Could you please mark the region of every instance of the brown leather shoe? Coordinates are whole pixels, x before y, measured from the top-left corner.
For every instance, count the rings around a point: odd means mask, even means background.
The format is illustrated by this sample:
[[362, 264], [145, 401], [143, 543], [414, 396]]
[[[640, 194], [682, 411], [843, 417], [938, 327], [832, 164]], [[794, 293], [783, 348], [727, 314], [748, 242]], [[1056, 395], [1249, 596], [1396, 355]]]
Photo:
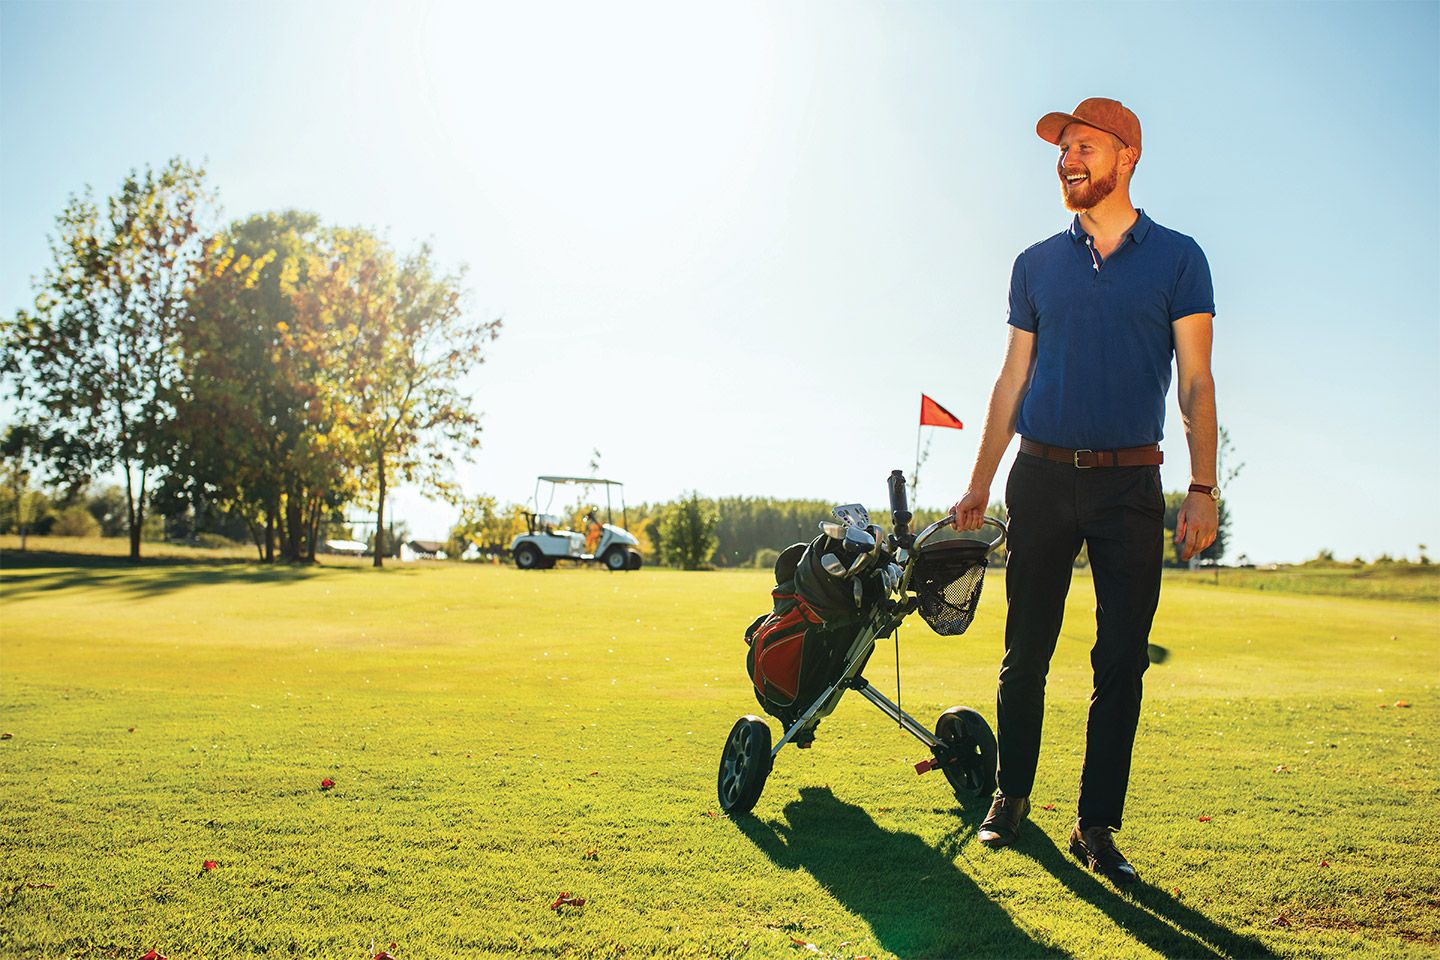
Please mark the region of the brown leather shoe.
[[1000, 848], [1014, 843], [1018, 834], [1018, 828], [1027, 815], [1031, 805], [1026, 797], [1008, 797], [1001, 793], [997, 792], [991, 807], [977, 834], [978, 842], [992, 848]]
[[1077, 823], [1071, 834], [1069, 844], [1070, 851], [1092, 871], [1102, 874], [1118, 886], [1123, 886], [1139, 879], [1138, 872], [1115, 847], [1110, 827], [1093, 827], [1082, 831]]

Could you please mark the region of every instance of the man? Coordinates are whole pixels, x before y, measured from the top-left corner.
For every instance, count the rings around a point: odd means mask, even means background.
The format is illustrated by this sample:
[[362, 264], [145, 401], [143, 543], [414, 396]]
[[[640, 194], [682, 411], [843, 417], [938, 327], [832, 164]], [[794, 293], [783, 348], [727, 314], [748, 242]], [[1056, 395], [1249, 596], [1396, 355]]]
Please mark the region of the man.
[[1134, 113], [1117, 101], [1091, 97], [1068, 113], [1049, 113], [1036, 124], [1039, 137], [1059, 147], [1058, 175], [1065, 206], [1076, 214], [1068, 229], [1023, 251], [1015, 262], [1010, 287], [1008, 348], [990, 400], [969, 488], [954, 507], [956, 530], [980, 527], [998, 464], [1016, 431], [1022, 443], [1004, 493], [1010, 517], [1006, 579], [1008, 611], [997, 698], [998, 791], [977, 838], [993, 848], [1012, 843], [1027, 813], [1038, 762], [1046, 676], [1060, 629], [1074, 558], [1086, 544], [1095, 587], [1097, 632], [1091, 655], [1094, 674], [1078, 809], [1069, 849], [1092, 869], [1123, 885], [1139, 876], [1111, 838], [1121, 823], [1147, 656], [1148, 637], [1160, 590], [1164, 505], [1158, 467], [1172, 352], [1178, 372], [1177, 390], [1190, 454], [1192, 485], [1179, 514], [1175, 539], [1185, 560], [1212, 544], [1217, 530], [1216, 417], [1210, 359], [1214, 307], [1208, 263], [1195, 241], [1156, 223], [1131, 204], [1130, 185], [1141, 154], [1141, 127]]

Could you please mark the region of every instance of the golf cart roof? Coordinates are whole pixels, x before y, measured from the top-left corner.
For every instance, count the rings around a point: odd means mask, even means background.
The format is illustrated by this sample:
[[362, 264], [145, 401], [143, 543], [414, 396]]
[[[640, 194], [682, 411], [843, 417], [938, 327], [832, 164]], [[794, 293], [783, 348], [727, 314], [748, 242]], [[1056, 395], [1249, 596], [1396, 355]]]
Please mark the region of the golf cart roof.
[[590, 477], [543, 476], [539, 476], [537, 481], [561, 484], [573, 483], [578, 484], [599, 484], [623, 486], [622, 482], [612, 480]]

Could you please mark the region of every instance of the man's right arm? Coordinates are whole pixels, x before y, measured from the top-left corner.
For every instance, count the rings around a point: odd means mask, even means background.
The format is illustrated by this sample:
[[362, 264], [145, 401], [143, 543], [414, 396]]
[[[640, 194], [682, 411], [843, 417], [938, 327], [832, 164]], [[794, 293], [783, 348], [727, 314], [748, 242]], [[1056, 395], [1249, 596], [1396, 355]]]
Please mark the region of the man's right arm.
[[980, 529], [989, 503], [989, 491], [1001, 459], [1015, 433], [1019, 409], [1029, 387], [1035, 359], [1035, 334], [1011, 325], [1004, 361], [989, 400], [980, 444], [967, 491], [952, 509], [955, 515], [954, 528], [958, 530]]

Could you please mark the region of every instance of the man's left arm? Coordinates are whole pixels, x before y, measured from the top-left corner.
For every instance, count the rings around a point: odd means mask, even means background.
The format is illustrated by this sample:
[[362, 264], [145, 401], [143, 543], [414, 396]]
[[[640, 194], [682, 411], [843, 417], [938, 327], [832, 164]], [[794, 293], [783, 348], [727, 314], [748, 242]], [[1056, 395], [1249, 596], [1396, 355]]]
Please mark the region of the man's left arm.
[[[1197, 313], [1180, 318], [1173, 323], [1178, 380], [1177, 393], [1191, 459], [1191, 483], [1217, 486], [1217, 422], [1214, 384], [1211, 368], [1211, 356], [1213, 336], [1212, 313]], [[1180, 556], [1182, 560], [1188, 560], [1212, 544], [1216, 537], [1218, 525], [1218, 506], [1208, 494], [1188, 493], [1178, 515], [1174, 542], [1183, 545]]]

